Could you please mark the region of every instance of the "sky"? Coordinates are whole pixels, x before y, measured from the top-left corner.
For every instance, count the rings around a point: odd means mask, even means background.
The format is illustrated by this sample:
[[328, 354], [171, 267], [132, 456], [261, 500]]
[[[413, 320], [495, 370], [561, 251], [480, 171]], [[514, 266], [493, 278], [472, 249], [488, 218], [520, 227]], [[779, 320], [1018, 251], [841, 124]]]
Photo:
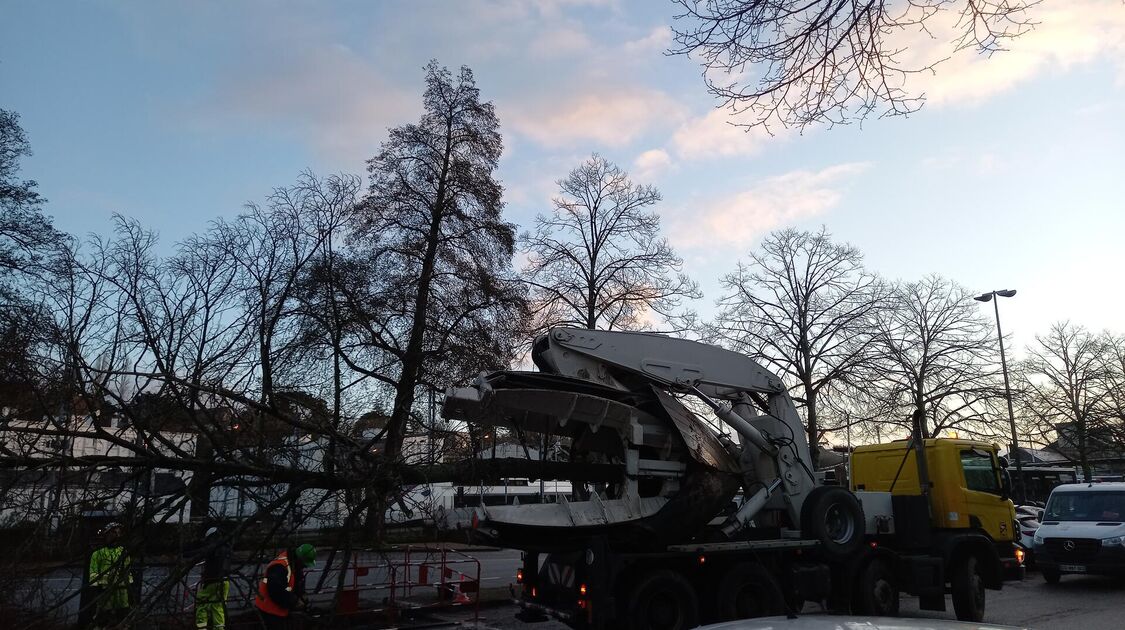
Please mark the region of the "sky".
[[[1061, 319], [1125, 335], [1125, 247], [1125, 4], [1115, 0], [1046, 0], [1035, 9], [1036, 29], [991, 58], [959, 53], [910, 85], [927, 96], [926, 106], [910, 117], [870, 118], [862, 124], [748, 133], [706, 92], [696, 60], [668, 55], [675, 6], [658, 0], [467, 0], [443, 2], [31, 2], [3, 0], [0, 24], [0, 107], [18, 112], [35, 154], [23, 161], [22, 176], [37, 180], [57, 227], [72, 233], [109, 233], [113, 213], [130, 216], [159, 231], [168, 247], [297, 178], [301, 171], [362, 173], [390, 127], [418, 120], [426, 61], [473, 68], [483, 98], [495, 103], [506, 145], [499, 175], [506, 189], [507, 219], [527, 228], [536, 214], [549, 210], [555, 182], [595, 151], [661, 190], [663, 230], [706, 295], [694, 306], [705, 317], [714, 312], [720, 281], [771, 229], [826, 229], [865, 252], [868, 267], [894, 280], [942, 274], [977, 292], [1014, 287], [1019, 295], [1000, 304], [1005, 333], [1011, 333], [1015, 353]], [[947, 57], [947, 42], [910, 32], [911, 56]]]

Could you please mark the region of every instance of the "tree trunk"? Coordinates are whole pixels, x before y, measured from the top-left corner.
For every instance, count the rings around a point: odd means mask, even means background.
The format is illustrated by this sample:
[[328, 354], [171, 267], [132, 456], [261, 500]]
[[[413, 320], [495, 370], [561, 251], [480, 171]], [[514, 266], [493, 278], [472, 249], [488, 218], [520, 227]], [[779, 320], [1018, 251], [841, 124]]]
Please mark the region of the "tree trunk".
[[[210, 504], [211, 472], [206, 470], [195, 470], [188, 485], [188, 493], [191, 504], [190, 511], [190, 517], [204, 519], [208, 516]], [[213, 458], [213, 447], [210, 440], [202, 430], [197, 436], [195, 457], [202, 461], [207, 461]]]
[[1085, 423], [1080, 422], [1076, 423], [1078, 443], [1078, 450], [1080, 463], [1083, 473], [1083, 481], [1089, 483], [1092, 479], [1092, 473], [1089, 462], [1087, 443], [1087, 433]]
[[588, 289], [587, 301], [586, 328], [589, 330], [596, 330], [596, 292], [592, 286]]
[[918, 430], [923, 439], [927, 439], [931, 438], [926, 417], [925, 390], [925, 384], [924, 377], [920, 377], [914, 395], [915, 408], [914, 417], [917, 418]]
[[387, 431], [385, 453], [391, 461], [400, 455], [405, 426], [414, 402], [416, 383], [422, 367], [424, 334], [426, 329], [426, 318], [443, 216], [443, 210], [446, 200], [449, 169], [452, 150], [451, 130], [449, 128], [441, 172], [431, 213], [431, 221], [421, 268], [413, 312], [411, 333], [403, 360], [401, 373], [396, 388], [396, 394], [390, 422]]
[[332, 429], [325, 454], [324, 471], [331, 476], [335, 471], [336, 448], [336, 442], [341, 422], [342, 390], [343, 386], [341, 360], [341, 322], [335, 284], [334, 251], [331, 231], [327, 238], [327, 296], [331, 308], [330, 331], [332, 343], [333, 377]]
[[265, 341], [260, 345], [260, 355], [262, 358], [262, 390], [261, 403], [267, 406], [272, 406], [272, 396], [273, 386], [272, 371], [268, 357], [269, 351]]
[[812, 461], [812, 467], [815, 471], [819, 463], [819, 450], [818, 446], [819, 438], [819, 430], [816, 406], [816, 391], [812, 386], [811, 379], [806, 379], [804, 384], [806, 404], [807, 428], [810, 456]]

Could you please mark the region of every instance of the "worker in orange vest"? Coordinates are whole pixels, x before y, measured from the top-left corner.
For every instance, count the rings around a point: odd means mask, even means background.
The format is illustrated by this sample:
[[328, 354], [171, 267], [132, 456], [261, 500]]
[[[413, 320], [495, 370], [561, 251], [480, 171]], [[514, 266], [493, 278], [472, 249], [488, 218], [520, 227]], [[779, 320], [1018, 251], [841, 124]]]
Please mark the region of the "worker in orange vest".
[[286, 629], [290, 612], [308, 607], [304, 597], [304, 569], [315, 566], [316, 551], [313, 546], [307, 543], [284, 551], [268, 564], [260, 581], [255, 599], [255, 605], [267, 629]]

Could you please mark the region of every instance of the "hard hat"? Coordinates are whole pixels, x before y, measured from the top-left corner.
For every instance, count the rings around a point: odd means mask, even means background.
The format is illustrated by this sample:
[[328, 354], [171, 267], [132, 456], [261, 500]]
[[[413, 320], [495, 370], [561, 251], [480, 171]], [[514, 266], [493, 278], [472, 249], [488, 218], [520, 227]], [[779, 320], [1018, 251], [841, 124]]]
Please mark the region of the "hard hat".
[[122, 525], [118, 522], [113, 521], [108, 523], [99, 530], [99, 534], [102, 535], [108, 534], [110, 532], [116, 530], [120, 531], [122, 529]]
[[296, 554], [299, 560], [307, 567], [315, 567], [316, 550], [311, 544], [305, 543], [296, 548]]

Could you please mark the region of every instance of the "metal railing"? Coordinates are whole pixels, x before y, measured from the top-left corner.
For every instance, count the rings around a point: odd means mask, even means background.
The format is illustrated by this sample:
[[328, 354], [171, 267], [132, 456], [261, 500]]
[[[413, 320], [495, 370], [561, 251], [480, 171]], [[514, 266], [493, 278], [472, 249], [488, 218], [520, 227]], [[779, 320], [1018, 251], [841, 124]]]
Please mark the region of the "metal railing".
[[[333, 617], [366, 618], [395, 622], [407, 614], [458, 607], [472, 609], [474, 622], [479, 620], [481, 572], [480, 560], [454, 549], [443, 546], [408, 546], [401, 550], [376, 552], [372, 550], [356, 552], [345, 569], [344, 586], [338, 591], [332, 589], [327, 593], [307, 593], [307, 598], [318, 611], [315, 615], [307, 615], [303, 626], [318, 627], [318, 620]], [[250, 576], [244, 571], [231, 576], [230, 597], [227, 601], [229, 630], [239, 630], [259, 627], [253, 603], [257, 585], [267, 564], [261, 563]], [[193, 614], [195, 593], [199, 581], [193, 584], [186, 578], [176, 587], [183, 591], [175, 596], [185, 616]], [[338, 569], [329, 576], [329, 582], [339, 578]]]

